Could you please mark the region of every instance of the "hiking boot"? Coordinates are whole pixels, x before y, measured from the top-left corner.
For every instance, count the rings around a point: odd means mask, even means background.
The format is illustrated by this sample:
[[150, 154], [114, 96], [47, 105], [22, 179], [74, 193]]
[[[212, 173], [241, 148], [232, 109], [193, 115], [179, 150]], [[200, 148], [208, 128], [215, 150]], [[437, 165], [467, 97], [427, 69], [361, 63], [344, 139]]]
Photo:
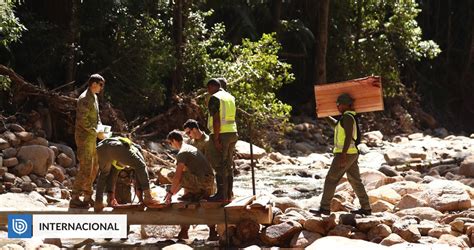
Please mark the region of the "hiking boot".
[[360, 209], [351, 211], [351, 213], [355, 214], [364, 215], [371, 215], [371, 211], [370, 209], [366, 210], [368, 209], [361, 209], [363, 208]]
[[189, 226], [187, 225], [181, 225], [181, 229], [179, 233], [176, 237], [176, 238], [181, 240], [184, 239], [189, 239], [188, 230], [189, 230]]
[[218, 241], [219, 239], [219, 237], [216, 230], [215, 225], [211, 225], [213, 226], [209, 226], [209, 236], [207, 240], [210, 241]]
[[331, 211], [327, 209], [321, 208], [317, 210], [315, 209], [310, 209], [309, 211], [314, 214], [317, 215], [330, 215]]
[[94, 204], [94, 212], [99, 212], [103, 211], [103, 210], [105, 206], [102, 201], [96, 201]]
[[71, 199], [69, 204], [69, 208], [76, 208], [83, 209], [87, 209], [91, 206], [89, 204], [82, 201], [77, 197], [78, 198], [75, 198]]
[[86, 195], [84, 196], [84, 200], [83, 202], [87, 204], [89, 207], [93, 207], [95, 204], [94, 200], [92, 199], [91, 195]]

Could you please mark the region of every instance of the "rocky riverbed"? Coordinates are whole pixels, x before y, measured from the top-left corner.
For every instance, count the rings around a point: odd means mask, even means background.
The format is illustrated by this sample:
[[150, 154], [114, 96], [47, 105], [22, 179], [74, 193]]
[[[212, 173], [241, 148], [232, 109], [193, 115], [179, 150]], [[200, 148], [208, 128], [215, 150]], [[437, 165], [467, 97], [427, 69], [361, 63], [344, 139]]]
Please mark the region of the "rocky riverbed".
[[[358, 200], [346, 180], [341, 181], [331, 205], [332, 216], [318, 217], [308, 211], [312, 208], [318, 208], [325, 176], [332, 159], [330, 151], [330, 131], [321, 124], [306, 122], [295, 126], [289, 137], [283, 141], [279, 152], [268, 153], [255, 147], [255, 184], [257, 195], [269, 195], [275, 208], [273, 225], [261, 228], [260, 233], [252, 241], [244, 242], [234, 239], [233, 245], [244, 247], [252, 246], [265, 247], [310, 247], [320, 249], [339, 246], [345, 249], [381, 249], [388, 247], [395, 249], [404, 249], [408, 247], [419, 249], [470, 247], [474, 244], [474, 210], [471, 205], [474, 197], [474, 136], [461, 136], [449, 134], [445, 129], [395, 136], [385, 136], [377, 130], [365, 133], [359, 149], [361, 154], [359, 160], [363, 180], [369, 195], [374, 215], [363, 217], [351, 215], [348, 210], [359, 207]], [[0, 207], [23, 209], [47, 209], [51, 207], [67, 207], [70, 187], [77, 169], [74, 152], [71, 148], [60, 144], [54, 144], [23, 129], [17, 124], [8, 126], [6, 131], [0, 133], [1, 164]], [[217, 247], [219, 242], [207, 241], [207, 227], [200, 225], [191, 228], [189, 240], [179, 242], [173, 237], [180, 229], [176, 226], [132, 226], [128, 239], [122, 240], [85, 239], [81, 240], [63, 239], [59, 240], [43, 239], [19, 240], [6, 238], [6, 228], [0, 228], [0, 246], [13, 249], [23, 247], [27, 248], [88, 247], [142, 247], [146, 248], [165, 247]], [[251, 166], [249, 156], [249, 143], [239, 142], [235, 170], [235, 196], [252, 194]], [[153, 193], [158, 196], [164, 196], [164, 187], [156, 186]], [[150, 164], [153, 171], [163, 166], [156, 162]], [[160, 146], [158, 151], [166, 149]]]

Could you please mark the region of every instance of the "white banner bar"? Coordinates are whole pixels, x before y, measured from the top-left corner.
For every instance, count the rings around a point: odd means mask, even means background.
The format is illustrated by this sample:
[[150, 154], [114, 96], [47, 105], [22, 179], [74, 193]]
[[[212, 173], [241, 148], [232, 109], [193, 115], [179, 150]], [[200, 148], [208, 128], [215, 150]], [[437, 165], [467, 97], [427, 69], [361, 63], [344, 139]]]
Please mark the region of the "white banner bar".
[[93, 214], [89, 215], [81, 214], [33, 214], [33, 237], [56, 238], [127, 238], [127, 214], [113, 214], [108, 215], [104, 214]]

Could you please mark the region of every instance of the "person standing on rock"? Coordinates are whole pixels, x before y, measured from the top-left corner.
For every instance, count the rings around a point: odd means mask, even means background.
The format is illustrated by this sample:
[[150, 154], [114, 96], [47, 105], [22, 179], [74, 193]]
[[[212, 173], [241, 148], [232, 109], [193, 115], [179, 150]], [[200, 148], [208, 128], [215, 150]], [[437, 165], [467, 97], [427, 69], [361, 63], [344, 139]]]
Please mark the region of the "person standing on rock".
[[[72, 197], [69, 206], [71, 208], [88, 208], [93, 205], [92, 194], [92, 184], [97, 174], [98, 168], [98, 162], [96, 150], [96, 138], [103, 139], [105, 138], [104, 132], [97, 132], [97, 126], [101, 124], [98, 105], [97, 94], [101, 92], [104, 87], [105, 80], [100, 74], [92, 74], [88, 81], [88, 87], [78, 98], [76, 111], [75, 134], [75, 140], [77, 148], [77, 155], [79, 160], [80, 166], [72, 188]], [[82, 202], [80, 199], [81, 194], [85, 195]]]
[[228, 202], [232, 199], [233, 177], [232, 160], [238, 138], [236, 120], [236, 110], [235, 99], [232, 95], [221, 88], [221, 81], [225, 82], [225, 79], [222, 78], [218, 79], [212, 79], [207, 82], [207, 92], [211, 96], [208, 103], [208, 109], [209, 113], [208, 120], [208, 127], [210, 131], [210, 139], [208, 157], [216, 173], [217, 193], [208, 199], [208, 201], [221, 202]]
[[337, 108], [342, 115], [338, 121], [330, 117], [329, 122], [335, 127], [334, 134], [334, 158], [325, 179], [324, 187], [319, 212], [323, 214], [330, 214], [330, 203], [334, 195], [336, 187], [338, 183], [346, 172], [347, 178], [353, 189], [359, 199], [361, 205], [360, 209], [352, 212], [359, 214], [371, 215], [371, 210], [368, 196], [361, 180], [358, 162], [359, 153], [356, 142], [359, 141], [360, 133], [356, 117], [356, 113], [353, 108], [353, 99], [349, 94], [343, 93], [337, 99]]
[[102, 211], [104, 207], [103, 200], [103, 194], [106, 189], [108, 193], [107, 198], [107, 202], [109, 206], [119, 205], [115, 199], [115, 185], [119, 172], [127, 166], [135, 171], [136, 187], [136, 194], [140, 202], [143, 202], [147, 207], [154, 208], [163, 208], [165, 204], [161, 204], [160, 201], [153, 198], [150, 190], [149, 177], [147, 171], [147, 167], [139, 145], [134, 143], [129, 139], [125, 137], [112, 137], [98, 142], [97, 151], [99, 162], [99, 175], [97, 184], [96, 197], [94, 207], [95, 212]]
[[[176, 157], [177, 165], [175, 174], [172, 181], [171, 187], [165, 197], [166, 204], [171, 204], [172, 196], [178, 192], [182, 187], [184, 190], [184, 194], [178, 199], [188, 201], [199, 201], [207, 198], [212, 194], [214, 183], [214, 176], [213, 171], [209, 163], [203, 154], [195, 147], [189, 144], [183, 143], [183, 138], [180, 132], [176, 131], [171, 131], [167, 137], [168, 142], [171, 146], [179, 151]], [[181, 230], [177, 237], [181, 239], [188, 239], [188, 233], [189, 225], [181, 225]], [[213, 225], [208, 225], [210, 230], [209, 235], [209, 240], [216, 240], [217, 234]]]

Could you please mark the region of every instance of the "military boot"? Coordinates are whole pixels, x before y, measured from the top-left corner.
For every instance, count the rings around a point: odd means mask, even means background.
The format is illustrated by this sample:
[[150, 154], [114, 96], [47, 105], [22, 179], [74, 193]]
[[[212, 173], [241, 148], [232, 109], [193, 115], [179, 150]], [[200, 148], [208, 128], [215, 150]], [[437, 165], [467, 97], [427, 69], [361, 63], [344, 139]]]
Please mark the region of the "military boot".
[[220, 175], [216, 175], [217, 189], [217, 193], [207, 199], [210, 202], [229, 202], [228, 191], [228, 179], [225, 177]]
[[89, 208], [89, 205], [84, 202], [80, 200], [80, 198], [79, 194], [73, 194], [70, 201], [69, 206], [71, 208], [78, 208], [85, 209]]

